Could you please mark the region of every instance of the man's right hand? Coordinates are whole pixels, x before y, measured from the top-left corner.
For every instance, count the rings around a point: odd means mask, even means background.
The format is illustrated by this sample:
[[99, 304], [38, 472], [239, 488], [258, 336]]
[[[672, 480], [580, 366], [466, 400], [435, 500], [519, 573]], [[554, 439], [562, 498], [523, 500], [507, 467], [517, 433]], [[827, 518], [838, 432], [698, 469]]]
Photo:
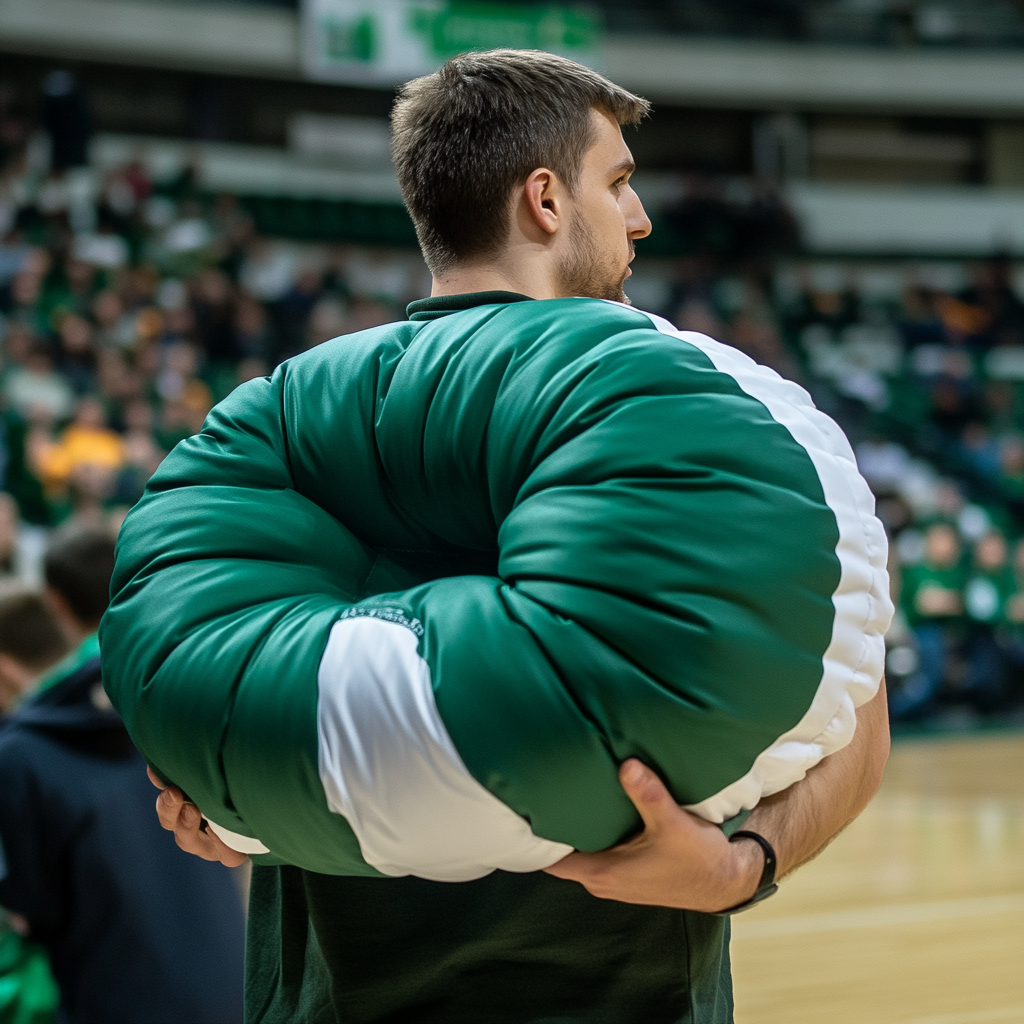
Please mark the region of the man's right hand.
[[[730, 843], [718, 827], [695, 817], [678, 806], [657, 775], [635, 759], [626, 760], [619, 773], [622, 785], [644, 822], [644, 831], [620, 845], [598, 853], [575, 852], [545, 869], [550, 875], [582, 883], [593, 896], [625, 902], [713, 912], [738, 904], [753, 895], [764, 864], [763, 856], [754, 842]], [[850, 743], [809, 770], [804, 779], [759, 803], [743, 826], [766, 837], [778, 855], [777, 879], [809, 860], [863, 810], [880, 785], [889, 750], [889, 731], [884, 679], [875, 697], [857, 709], [857, 728]]]
[[196, 805], [186, 800], [181, 790], [174, 786], [164, 784], [148, 765], [147, 772], [150, 781], [161, 791], [156, 802], [156, 810], [161, 826], [174, 833], [176, 844], [183, 850], [209, 861], [218, 861], [228, 867], [236, 867], [245, 862], [248, 856], [230, 848], [219, 839], [211, 829], [201, 830], [203, 816]]
[[644, 830], [632, 839], [610, 849], [598, 853], [574, 852], [544, 870], [555, 877], [579, 882], [594, 896], [628, 903], [659, 906], [713, 913], [744, 902], [754, 894], [763, 870], [764, 856], [752, 842], [731, 843], [719, 827], [680, 808], [656, 773], [632, 757], [620, 767], [619, 780], [644, 823]]

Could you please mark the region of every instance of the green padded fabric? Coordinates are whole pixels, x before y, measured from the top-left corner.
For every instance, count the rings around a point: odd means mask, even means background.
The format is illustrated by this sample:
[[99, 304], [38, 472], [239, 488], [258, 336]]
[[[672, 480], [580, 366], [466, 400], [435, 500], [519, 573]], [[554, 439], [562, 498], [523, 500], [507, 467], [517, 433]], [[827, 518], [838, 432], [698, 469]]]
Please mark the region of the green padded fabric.
[[[351, 638], [398, 636], [406, 666], [416, 660], [440, 720], [469, 784], [513, 811], [541, 841], [589, 850], [607, 848], [639, 826], [615, 774], [623, 758], [636, 755], [661, 772], [678, 801], [719, 822], [793, 781], [852, 736], [852, 711], [877, 689], [888, 616], [884, 536], [845, 439], [798, 388], [709, 338], [680, 334], [649, 314], [596, 299], [492, 303], [426, 321], [393, 324], [331, 341], [236, 389], [164, 462], [121, 530], [111, 604], [100, 631], [105, 684], [140, 750], [164, 777], [181, 786], [221, 829], [258, 840], [277, 860], [333, 874], [418, 873], [415, 850], [406, 861], [371, 852], [397, 835], [390, 818], [374, 833], [360, 813], [389, 814], [374, 785], [398, 763], [348, 751], [325, 751], [335, 726], [352, 741], [357, 722], [329, 723], [327, 648], [336, 626], [353, 627]], [[363, 703], [376, 700], [378, 683], [356, 681]], [[341, 672], [358, 663], [347, 646]]]

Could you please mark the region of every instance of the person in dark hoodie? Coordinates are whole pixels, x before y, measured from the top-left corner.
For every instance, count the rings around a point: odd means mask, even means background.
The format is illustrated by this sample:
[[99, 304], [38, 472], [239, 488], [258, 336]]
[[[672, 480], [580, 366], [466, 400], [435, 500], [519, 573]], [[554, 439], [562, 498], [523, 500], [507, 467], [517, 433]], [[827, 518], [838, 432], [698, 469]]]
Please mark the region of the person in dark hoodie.
[[59, 987], [61, 1024], [235, 1024], [242, 1020], [244, 922], [239, 890], [227, 868], [182, 854], [156, 821], [145, 765], [103, 692], [96, 627], [106, 607], [115, 546], [107, 533], [92, 530], [68, 535], [52, 543], [45, 560], [45, 604], [29, 595], [0, 596], [0, 677], [9, 689], [32, 689], [34, 694], [0, 722], [0, 905], [21, 921], [28, 936], [46, 949]]
[[[69, 644], [43, 603], [40, 595], [15, 578], [0, 579], [0, 721], [15, 708], [33, 682], [33, 668], [37, 669], [36, 674], [67, 653]], [[45, 951], [36, 943], [26, 941], [27, 923], [20, 915], [12, 914], [0, 906], [0, 1021], [4, 1024], [53, 1024], [60, 998]], [[5, 855], [0, 843], [0, 881], [7, 875]], [[17, 651], [18, 659], [5, 652]]]

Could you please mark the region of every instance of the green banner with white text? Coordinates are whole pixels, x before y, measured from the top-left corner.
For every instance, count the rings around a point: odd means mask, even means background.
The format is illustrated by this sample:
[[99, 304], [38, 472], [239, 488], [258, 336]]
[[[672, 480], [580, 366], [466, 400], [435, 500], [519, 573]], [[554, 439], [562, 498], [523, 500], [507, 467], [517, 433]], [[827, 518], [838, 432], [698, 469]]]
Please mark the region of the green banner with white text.
[[397, 84], [433, 71], [450, 57], [464, 51], [502, 48], [537, 49], [561, 54], [592, 67], [600, 64], [601, 23], [597, 11], [582, 5], [526, 5], [434, 0], [304, 0], [302, 21], [304, 69], [308, 77], [318, 80], [381, 85]]

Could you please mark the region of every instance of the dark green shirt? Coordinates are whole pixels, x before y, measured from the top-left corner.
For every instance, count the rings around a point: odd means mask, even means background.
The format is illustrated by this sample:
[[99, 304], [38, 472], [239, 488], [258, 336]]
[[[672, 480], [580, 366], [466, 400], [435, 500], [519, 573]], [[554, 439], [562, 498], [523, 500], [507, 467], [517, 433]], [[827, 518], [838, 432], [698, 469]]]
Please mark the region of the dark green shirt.
[[924, 563], [907, 567], [903, 573], [901, 600], [908, 621], [912, 626], [932, 622], [940, 622], [950, 624], [959, 624], [962, 620], [962, 613], [951, 615], [934, 615], [923, 612], [919, 606], [918, 597], [921, 590], [930, 587], [937, 587], [959, 593], [962, 599], [965, 580], [961, 567], [937, 567]]
[[247, 947], [246, 1021], [250, 1024], [398, 1024], [569, 1024], [726, 1024], [733, 1020], [727, 918], [599, 900], [578, 885], [540, 872], [518, 875], [499, 871], [470, 883], [437, 883], [412, 877], [389, 879], [322, 875], [290, 867], [254, 866]]
[[[414, 877], [382, 879], [319, 874], [292, 867], [256, 866], [252, 874], [247, 951], [246, 1019], [249, 1024], [400, 1024], [569, 1024], [729, 1024], [733, 1016], [727, 918], [595, 899], [579, 885], [541, 873], [515, 874], [498, 871], [474, 882], [434, 883]], [[410, 318], [430, 319], [475, 305], [526, 299], [507, 292], [424, 299], [409, 306]]]
[[966, 616], [969, 621], [994, 626], [1003, 626], [1007, 624], [1007, 603], [1017, 589], [1012, 572], [1007, 567], [1001, 570], [985, 571], [976, 568], [968, 574], [964, 590], [964, 603]]

